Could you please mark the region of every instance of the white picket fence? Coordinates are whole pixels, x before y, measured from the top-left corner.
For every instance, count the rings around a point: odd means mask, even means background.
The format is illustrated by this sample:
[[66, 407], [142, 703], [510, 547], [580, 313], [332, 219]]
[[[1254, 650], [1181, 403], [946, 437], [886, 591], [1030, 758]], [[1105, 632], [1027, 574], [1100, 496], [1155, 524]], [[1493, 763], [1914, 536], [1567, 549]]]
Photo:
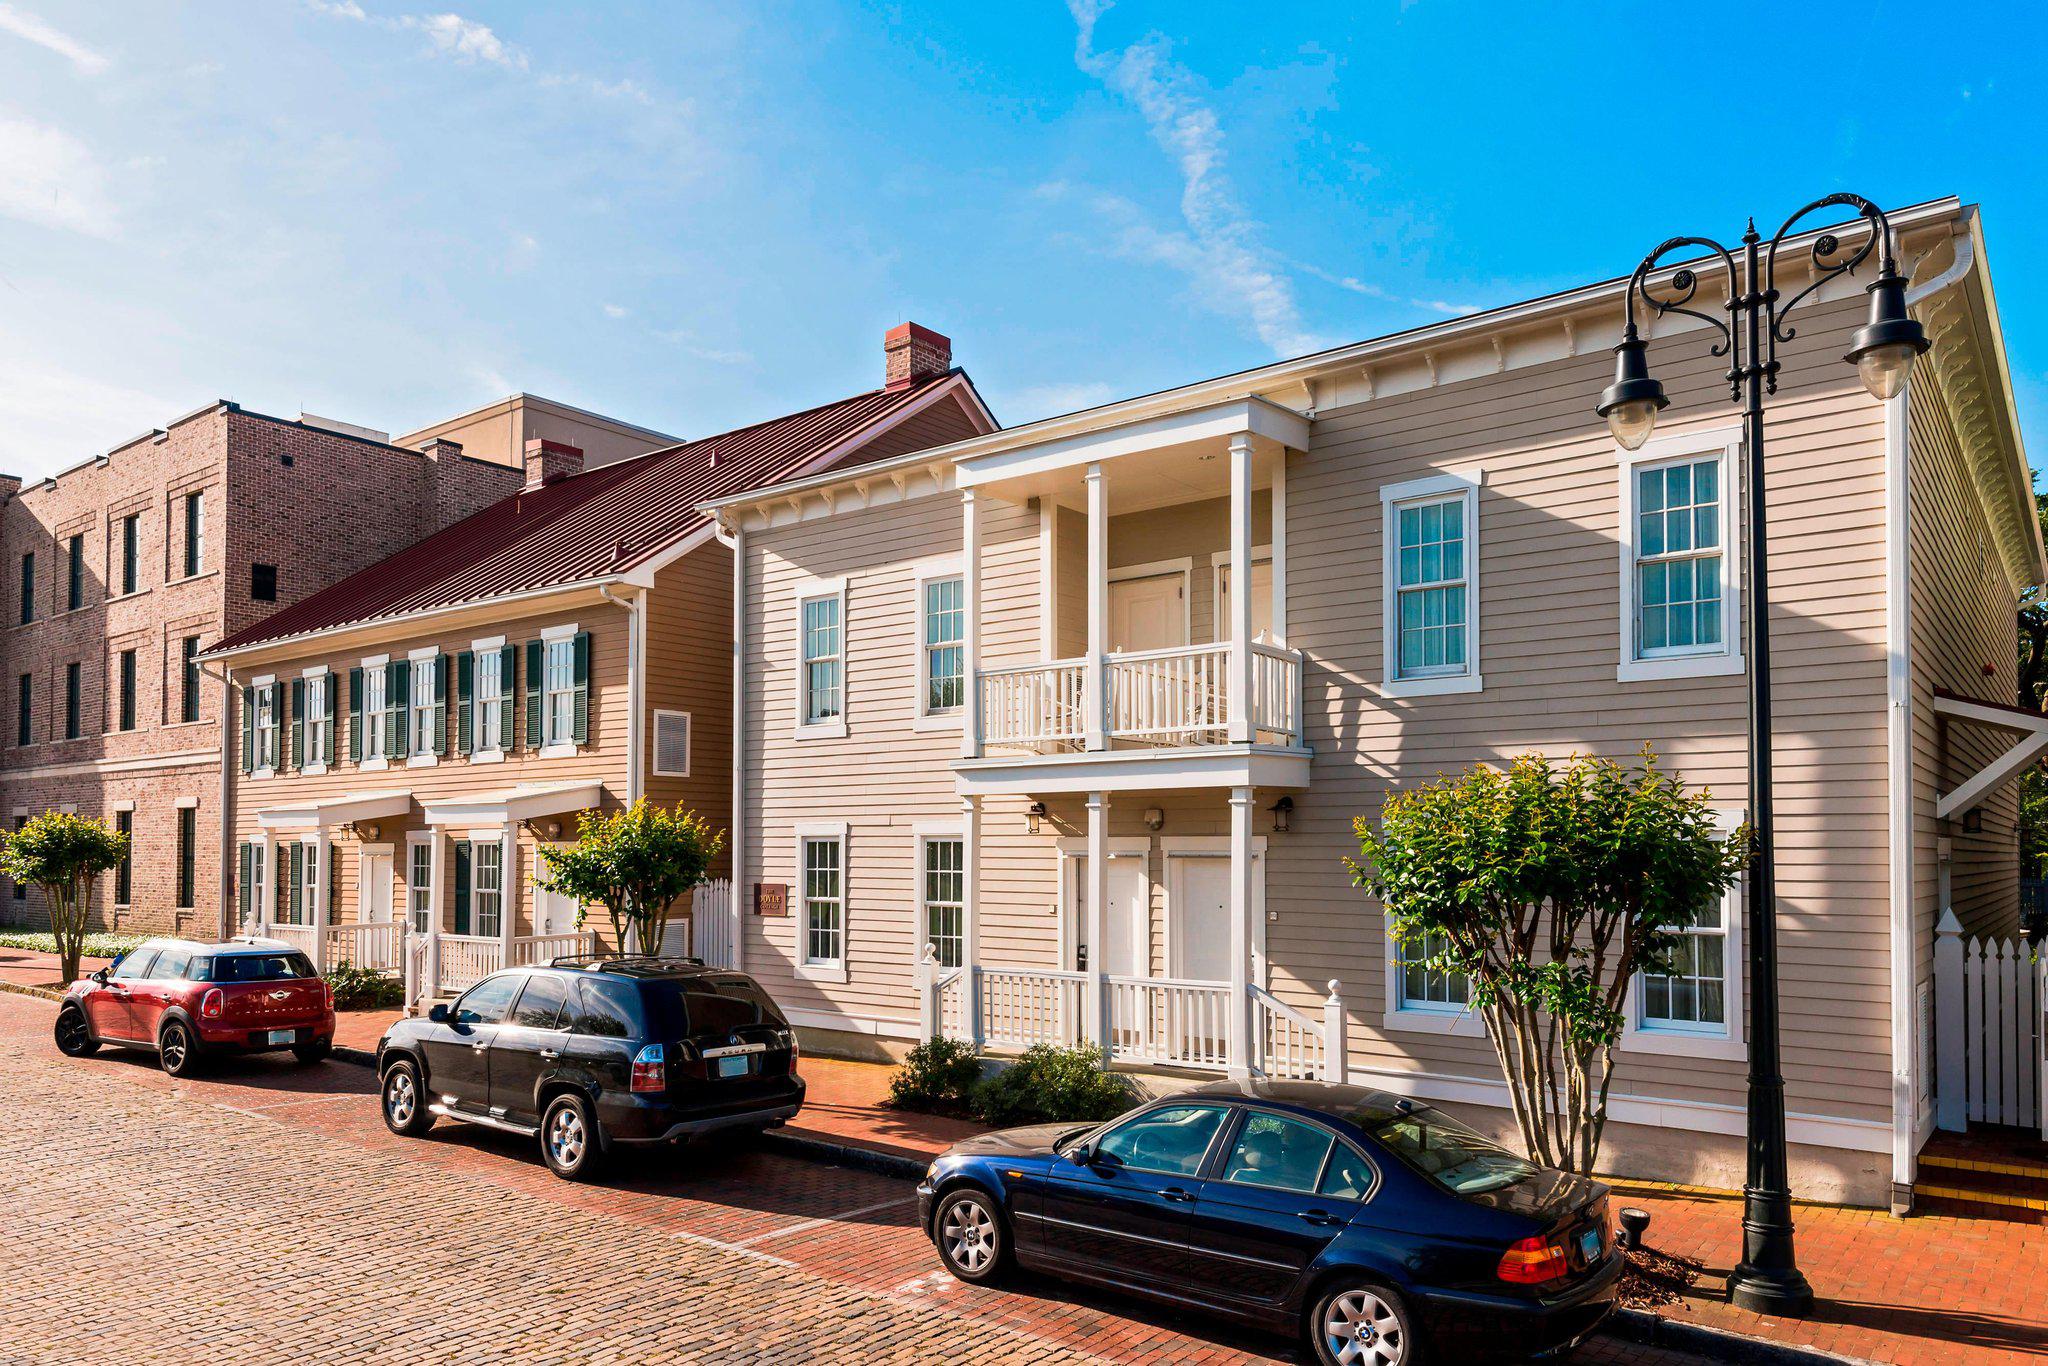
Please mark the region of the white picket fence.
[[1977, 1123], [2036, 1129], [2048, 1139], [2048, 1116], [2041, 1101], [2048, 1088], [2048, 1038], [2044, 1038], [2044, 1010], [2048, 1010], [2048, 961], [2026, 939], [1966, 939], [1952, 911], [1945, 911], [1937, 928], [1935, 945], [1937, 1127], [1955, 1132]]
[[689, 953], [713, 967], [733, 967], [738, 965], [733, 945], [732, 883], [727, 879], [717, 879], [697, 887], [693, 893], [690, 919], [691, 943]]

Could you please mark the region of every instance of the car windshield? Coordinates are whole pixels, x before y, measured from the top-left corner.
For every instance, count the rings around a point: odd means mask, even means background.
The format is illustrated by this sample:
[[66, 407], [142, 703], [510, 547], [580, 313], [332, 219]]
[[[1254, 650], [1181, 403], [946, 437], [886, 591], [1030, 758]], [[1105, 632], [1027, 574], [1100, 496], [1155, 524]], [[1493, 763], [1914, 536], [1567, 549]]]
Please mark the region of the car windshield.
[[1537, 1167], [1433, 1107], [1417, 1105], [1394, 1117], [1360, 1124], [1370, 1135], [1405, 1165], [1457, 1195], [1477, 1195], [1501, 1189], [1534, 1177]]
[[282, 952], [223, 954], [195, 960], [191, 980], [221, 983], [274, 981], [312, 977], [316, 975], [309, 960], [302, 953]]

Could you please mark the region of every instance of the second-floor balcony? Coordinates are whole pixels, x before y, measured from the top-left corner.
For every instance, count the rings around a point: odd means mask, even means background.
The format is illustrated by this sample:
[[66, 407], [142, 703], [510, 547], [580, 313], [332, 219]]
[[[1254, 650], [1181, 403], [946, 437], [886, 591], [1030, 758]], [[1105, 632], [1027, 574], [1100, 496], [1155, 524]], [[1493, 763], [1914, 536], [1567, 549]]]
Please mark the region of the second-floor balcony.
[[[964, 744], [955, 771], [963, 793], [1093, 791], [1132, 787], [1299, 786], [1307, 782], [1302, 656], [1286, 642], [1286, 455], [1306, 443], [1307, 423], [1297, 414], [1253, 399], [1046, 445], [961, 463], [959, 477], [965, 501], [963, 642], [967, 688]], [[1014, 570], [983, 584], [980, 517], [995, 504], [1036, 509], [1040, 525], [1038, 592], [1019, 595]], [[1011, 642], [1034, 628], [1043, 655], [1037, 660], [982, 656], [982, 640]], [[927, 641], [943, 628], [926, 621]]]

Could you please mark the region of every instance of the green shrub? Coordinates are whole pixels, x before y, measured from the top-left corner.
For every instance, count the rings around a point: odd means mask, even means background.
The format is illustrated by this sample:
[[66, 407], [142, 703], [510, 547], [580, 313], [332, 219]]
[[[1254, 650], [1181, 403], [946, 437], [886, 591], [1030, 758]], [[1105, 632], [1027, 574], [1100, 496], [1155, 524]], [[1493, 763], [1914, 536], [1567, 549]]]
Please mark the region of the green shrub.
[[1037, 1044], [1013, 1063], [981, 1083], [974, 1092], [973, 1107], [977, 1117], [996, 1127], [1055, 1122], [1096, 1122], [1110, 1119], [1131, 1107], [1135, 1099], [1125, 1079], [1106, 1070], [1104, 1051], [1091, 1047], [1060, 1048]]
[[973, 1090], [980, 1081], [982, 1070], [978, 1053], [971, 1043], [936, 1037], [913, 1047], [891, 1077], [889, 1105], [906, 1110], [960, 1114], [968, 1111]]
[[[84, 937], [81, 956], [112, 958], [127, 952], [143, 942], [146, 936], [103, 932], [88, 932]], [[9, 931], [0, 933], [0, 947], [51, 953], [58, 952], [55, 935], [48, 932]]]
[[344, 959], [328, 970], [325, 979], [333, 991], [335, 1008], [339, 1010], [393, 1008], [404, 1004], [404, 990], [402, 982], [389, 974], [356, 967]]

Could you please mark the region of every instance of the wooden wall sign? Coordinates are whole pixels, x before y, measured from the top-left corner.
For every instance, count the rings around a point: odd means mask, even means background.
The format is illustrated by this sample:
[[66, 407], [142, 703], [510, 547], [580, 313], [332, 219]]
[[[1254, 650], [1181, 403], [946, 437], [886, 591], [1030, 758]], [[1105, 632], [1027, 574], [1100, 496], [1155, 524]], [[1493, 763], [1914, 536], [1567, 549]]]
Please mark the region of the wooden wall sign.
[[754, 886], [754, 908], [757, 916], [786, 917], [789, 913], [787, 885], [758, 882]]

